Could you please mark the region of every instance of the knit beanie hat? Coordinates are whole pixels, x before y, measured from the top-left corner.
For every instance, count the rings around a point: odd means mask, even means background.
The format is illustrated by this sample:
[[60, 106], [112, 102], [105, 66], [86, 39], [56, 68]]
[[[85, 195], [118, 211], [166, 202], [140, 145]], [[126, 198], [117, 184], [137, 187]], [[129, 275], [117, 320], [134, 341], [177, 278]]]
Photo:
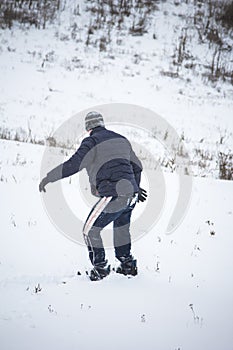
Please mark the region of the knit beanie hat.
[[103, 117], [100, 113], [95, 111], [92, 111], [88, 113], [85, 118], [85, 127], [87, 131], [88, 131], [95, 128], [96, 127], [101, 126], [105, 127]]

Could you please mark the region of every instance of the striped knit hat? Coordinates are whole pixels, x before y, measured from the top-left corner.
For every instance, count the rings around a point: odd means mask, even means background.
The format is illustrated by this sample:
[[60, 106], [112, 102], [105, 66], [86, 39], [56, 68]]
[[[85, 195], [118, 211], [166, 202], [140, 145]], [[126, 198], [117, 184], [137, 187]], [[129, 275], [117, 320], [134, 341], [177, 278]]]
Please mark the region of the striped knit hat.
[[103, 117], [100, 113], [95, 111], [92, 111], [88, 113], [85, 118], [85, 127], [87, 131], [88, 131], [96, 127], [101, 126], [105, 127]]

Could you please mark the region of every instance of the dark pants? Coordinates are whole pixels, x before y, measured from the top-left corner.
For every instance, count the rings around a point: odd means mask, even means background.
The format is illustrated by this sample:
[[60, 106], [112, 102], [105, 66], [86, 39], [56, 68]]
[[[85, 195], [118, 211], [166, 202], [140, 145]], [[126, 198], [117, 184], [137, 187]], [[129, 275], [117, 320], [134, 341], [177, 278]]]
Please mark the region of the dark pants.
[[132, 211], [136, 204], [137, 198], [137, 194], [132, 197], [101, 197], [92, 209], [88, 216], [83, 229], [84, 238], [89, 252], [90, 259], [93, 265], [98, 266], [105, 266], [105, 252], [101, 236], [101, 230], [110, 223], [113, 222], [114, 245], [116, 258], [118, 258], [121, 262], [121, 258], [130, 256], [131, 246], [131, 240], [129, 228], [130, 228], [130, 222]]

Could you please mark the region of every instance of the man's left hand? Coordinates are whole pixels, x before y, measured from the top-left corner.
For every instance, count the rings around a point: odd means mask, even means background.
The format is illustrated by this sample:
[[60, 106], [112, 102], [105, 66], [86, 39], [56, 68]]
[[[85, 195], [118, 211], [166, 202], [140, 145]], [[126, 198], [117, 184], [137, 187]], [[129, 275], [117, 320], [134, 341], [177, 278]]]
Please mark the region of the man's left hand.
[[144, 202], [147, 198], [147, 191], [141, 188], [139, 188], [138, 197], [138, 202]]

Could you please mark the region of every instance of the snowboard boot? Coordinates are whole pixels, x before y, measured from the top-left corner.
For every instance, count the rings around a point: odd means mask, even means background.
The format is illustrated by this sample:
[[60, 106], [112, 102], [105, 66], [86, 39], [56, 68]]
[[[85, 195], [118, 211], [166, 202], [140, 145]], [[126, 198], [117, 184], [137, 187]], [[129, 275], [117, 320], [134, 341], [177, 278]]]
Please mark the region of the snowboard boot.
[[106, 266], [99, 266], [97, 265], [93, 267], [94, 268], [90, 271], [90, 275], [89, 277], [91, 281], [97, 281], [102, 279], [109, 275], [110, 271], [111, 271], [111, 267], [110, 265]]
[[120, 259], [121, 261], [121, 262], [120, 266], [116, 269], [116, 273], [122, 274], [126, 276], [127, 275], [136, 276], [137, 274], [137, 260], [131, 256], [127, 258], [124, 258], [126, 257]]

